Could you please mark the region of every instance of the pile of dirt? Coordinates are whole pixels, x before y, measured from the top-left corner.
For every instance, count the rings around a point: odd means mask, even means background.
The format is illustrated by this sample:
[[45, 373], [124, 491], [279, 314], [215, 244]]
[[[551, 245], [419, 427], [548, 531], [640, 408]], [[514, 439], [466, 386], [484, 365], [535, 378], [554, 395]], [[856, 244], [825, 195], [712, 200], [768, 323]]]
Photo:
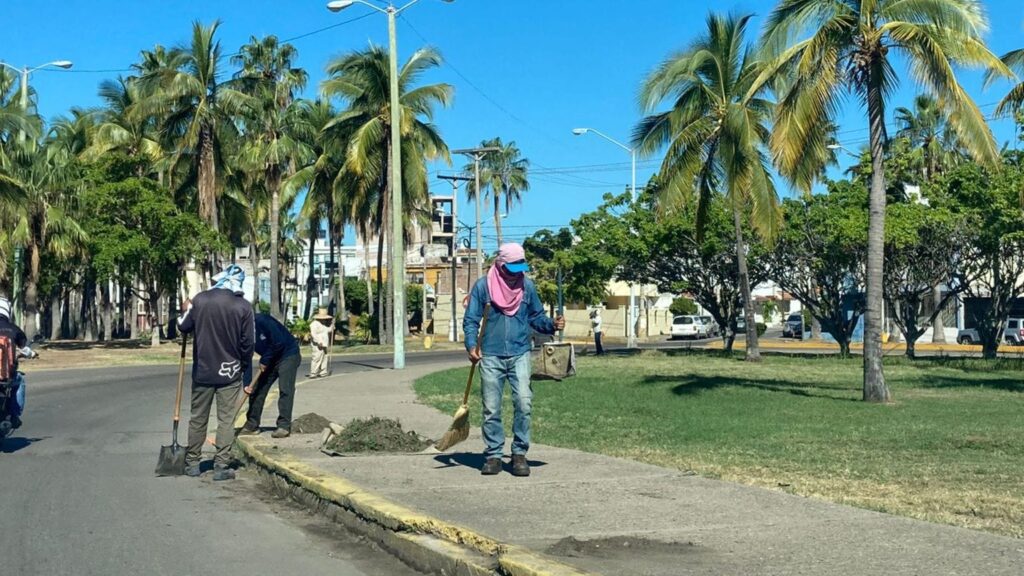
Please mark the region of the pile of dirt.
[[419, 452], [432, 444], [432, 440], [421, 437], [413, 431], [404, 431], [399, 421], [374, 416], [368, 419], [357, 419], [353, 420], [345, 426], [342, 432], [329, 440], [324, 448], [341, 453], [352, 453], [381, 452], [386, 453]]
[[328, 427], [330, 423], [328, 419], [315, 413], [307, 413], [293, 420], [291, 426], [291, 432], [298, 434], [316, 434], [322, 432], [324, 428]]

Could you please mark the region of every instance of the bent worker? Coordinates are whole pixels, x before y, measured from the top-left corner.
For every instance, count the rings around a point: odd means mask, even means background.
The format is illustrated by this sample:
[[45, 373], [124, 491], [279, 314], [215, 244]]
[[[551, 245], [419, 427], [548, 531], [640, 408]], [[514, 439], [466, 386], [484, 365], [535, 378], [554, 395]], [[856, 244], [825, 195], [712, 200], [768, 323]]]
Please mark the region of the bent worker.
[[244, 376], [251, 373], [251, 364], [254, 347], [254, 319], [252, 307], [243, 297], [244, 271], [236, 265], [232, 265], [214, 277], [214, 286], [198, 294], [193, 301], [186, 299], [182, 304], [183, 315], [177, 321], [184, 334], [194, 333], [193, 348], [191, 411], [185, 472], [188, 476], [197, 477], [201, 474], [200, 465], [201, 452], [206, 436], [211, 408], [216, 398], [218, 423], [215, 442], [216, 450], [213, 479], [217, 481], [234, 479], [235, 473], [229, 466], [231, 461], [230, 450], [235, 438], [233, 419], [239, 404]]
[[[512, 475], [529, 477], [530, 469], [526, 456], [530, 446], [530, 429], [532, 408], [531, 365], [531, 330], [550, 335], [564, 328], [565, 322], [562, 316], [553, 321], [545, 314], [534, 283], [524, 275], [529, 269], [522, 246], [514, 242], [501, 245], [497, 258], [486, 276], [478, 280], [472, 289], [464, 320], [465, 343], [471, 362], [480, 363], [484, 423], [481, 427], [485, 444], [485, 463], [480, 473], [493, 476], [501, 471], [505, 440], [501, 414], [503, 393], [506, 381], [511, 387], [514, 410], [512, 453]], [[490, 303], [485, 333], [480, 336], [480, 353], [476, 352], [478, 333], [486, 303]]]
[[284, 438], [290, 436], [291, 420], [294, 401], [296, 376], [301, 360], [299, 345], [295, 338], [284, 325], [269, 315], [260, 313], [255, 316], [255, 350], [260, 356], [259, 374], [254, 382], [244, 389], [249, 396], [249, 404], [246, 423], [238, 434], [258, 434], [264, 406], [268, 393], [273, 384], [277, 381], [279, 390], [277, 422], [272, 438]]
[[320, 308], [310, 325], [310, 330], [312, 349], [312, 358], [310, 372], [307, 377], [316, 378], [328, 376], [327, 353], [331, 344], [331, 335], [334, 330], [333, 318], [324, 308]]

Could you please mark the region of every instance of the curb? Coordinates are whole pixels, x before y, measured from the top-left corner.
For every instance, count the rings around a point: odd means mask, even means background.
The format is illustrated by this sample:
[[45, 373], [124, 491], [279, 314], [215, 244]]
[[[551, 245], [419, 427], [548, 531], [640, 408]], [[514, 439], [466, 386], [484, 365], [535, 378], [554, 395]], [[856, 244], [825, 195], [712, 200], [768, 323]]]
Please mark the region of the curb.
[[280, 454], [269, 454], [255, 437], [239, 437], [234, 444], [245, 461], [259, 469], [260, 473], [276, 485], [289, 491], [289, 495], [316, 512], [327, 515], [370, 538], [410, 565], [443, 574], [475, 576], [495, 575], [508, 576], [599, 576], [559, 562], [522, 547], [503, 543], [468, 529], [410, 509], [365, 490], [341, 477], [328, 474], [291, 456]]

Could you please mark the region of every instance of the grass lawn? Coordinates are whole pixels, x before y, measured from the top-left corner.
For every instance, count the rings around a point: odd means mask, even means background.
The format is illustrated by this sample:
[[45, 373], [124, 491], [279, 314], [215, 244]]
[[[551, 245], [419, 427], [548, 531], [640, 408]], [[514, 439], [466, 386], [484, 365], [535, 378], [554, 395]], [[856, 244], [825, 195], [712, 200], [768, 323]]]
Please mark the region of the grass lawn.
[[[738, 359], [699, 353], [670, 353], [647, 351], [631, 357], [580, 357], [577, 376], [562, 382], [534, 381], [534, 442], [624, 457], [729, 480], [916, 518], [1024, 537], [1024, 364], [1019, 360], [984, 361], [971, 359], [886, 360], [886, 376], [895, 400], [890, 406], [861, 403], [861, 358], [767, 356], [761, 364], [748, 364]], [[432, 374], [415, 383], [420, 399], [446, 412], [453, 411], [461, 399], [467, 369]], [[470, 401], [474, 426], [480, 423], [479, 390]], [[509, 430], [512, 410], [507, 402], [504, 413]]]

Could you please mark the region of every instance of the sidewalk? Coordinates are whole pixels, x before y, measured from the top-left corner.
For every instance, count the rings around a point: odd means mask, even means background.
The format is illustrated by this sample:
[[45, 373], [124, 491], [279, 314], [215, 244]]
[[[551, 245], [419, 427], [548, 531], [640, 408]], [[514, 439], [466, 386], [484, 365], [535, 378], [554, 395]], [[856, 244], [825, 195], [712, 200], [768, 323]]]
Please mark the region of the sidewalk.
[[[488, 573], [465, 569], [453, 573], [642, 575], [655, 576], [731, 574], [814, 575], [1019, 575], [1024, 564], [1024, 541], [975, 531], [928, 523], [705, 478], [626, 460], [537, 445], [530, 452], [533, 475], [519, 479], [506, 472], [493, 478], [479, 475], [481, 440], [478, 428], [451, 454], [329, 457], [318, 452], [319, 435], [296, 436], [277, 442], [267, 434], [239, 439], [241, 448], [264, 469], [272, 469], [323, 498], [331, 485], [336, 503], [403, 536], [411, 531], [426, 533], [495, 558]], [[416, 378], [447, 366], [439, 365], [396, 372], [383, 370], [341, 375], [301, 385], [297, 393], [295, 416], [314, 411], [342, 424], [353, 418], [374, 415], [399, 419], [404, 427], [437, 439], [449, 426], [451, 416], [417, 403], [411, 384]], [[272, 423], [276, 411], [269, 401], [263, 423]]]

